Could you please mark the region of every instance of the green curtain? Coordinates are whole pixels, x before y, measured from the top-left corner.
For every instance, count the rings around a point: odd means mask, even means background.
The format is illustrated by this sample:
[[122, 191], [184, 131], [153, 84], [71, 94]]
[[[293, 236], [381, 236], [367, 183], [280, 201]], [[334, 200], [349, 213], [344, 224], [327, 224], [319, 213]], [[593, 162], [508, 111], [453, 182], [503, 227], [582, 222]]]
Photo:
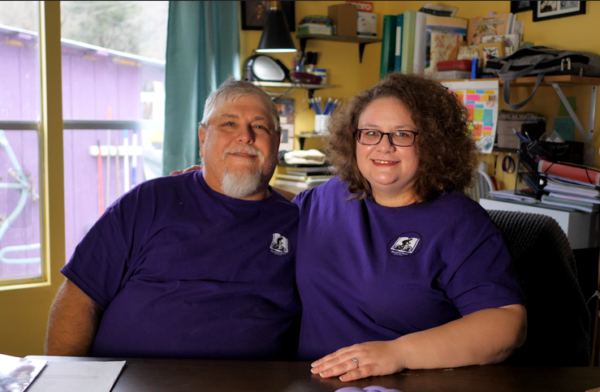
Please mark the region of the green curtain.
[[238, 9], [239, 1], [170, 1], [169, 7], [165, 87], [166, 91], [165, 114], [165, 126], [163, 150], [163, 175], [168, 175], [171, 171], [184, 169], [199, 162], [198, 124], [202, 118], [205, 98], [230, 76], [240, 79]]

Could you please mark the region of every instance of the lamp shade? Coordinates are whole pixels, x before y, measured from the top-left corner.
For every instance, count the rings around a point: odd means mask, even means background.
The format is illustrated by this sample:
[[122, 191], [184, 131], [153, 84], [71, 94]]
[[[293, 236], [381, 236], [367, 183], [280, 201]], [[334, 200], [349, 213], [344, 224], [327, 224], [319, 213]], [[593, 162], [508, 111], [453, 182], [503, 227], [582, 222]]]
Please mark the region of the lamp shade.
[[268, 13], [267, 19], [263, 31], [258, 47], [256, 51], [260, 53], [293, 52], [296, 52], [297, 50], [292, 39], [283, 11], [271, 9]]

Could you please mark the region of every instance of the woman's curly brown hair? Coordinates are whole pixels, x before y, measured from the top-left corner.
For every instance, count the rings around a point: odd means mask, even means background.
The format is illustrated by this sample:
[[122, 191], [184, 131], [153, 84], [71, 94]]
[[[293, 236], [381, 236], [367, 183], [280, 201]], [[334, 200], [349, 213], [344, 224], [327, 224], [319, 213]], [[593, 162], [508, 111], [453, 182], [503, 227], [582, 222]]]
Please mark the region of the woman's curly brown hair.
[[455, 190], [462, 191], [471, 184], [473, 174], [478, 162], [478, 152], [469, 134], [466, 109], [458, 100], [454, 93], [450, 94], [445, 87], [438, 82], [423, 76], [394, 73], [388, 75], [374, 86], [354, 97], [340, 110], [332, 116], [329, 126], [330, 135], [325, 139], [327, 152], [330, 161], [341, 180], [349, 184], [348, 190], [353, 194], [353, 199], [362, 199], [372, 197], [371, 186], [359, 170], [356, 157], [356, 142], [354, 133], [358, 126], [359, 117], [368, 104], [380, 98], [391, 97], [399, 99], [409, 111], [419, 133], [414, 144], [419, 161], [417, 174], [413, 189], [419, 203], [434, 199], [444, 192]]

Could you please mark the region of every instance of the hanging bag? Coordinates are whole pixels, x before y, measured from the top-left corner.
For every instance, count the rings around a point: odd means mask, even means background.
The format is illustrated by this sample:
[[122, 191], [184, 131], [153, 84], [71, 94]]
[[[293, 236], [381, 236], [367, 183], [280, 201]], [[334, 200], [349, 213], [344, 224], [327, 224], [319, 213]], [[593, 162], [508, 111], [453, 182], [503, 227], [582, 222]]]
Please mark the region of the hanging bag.
[[[543, 46], [535, 46], [519, 50], [509, 56], [489, 59], [485, 67], [495, 73], [504, 82], [503, 91], [504, 101], [511, 110], [518, 110], [529, 102], [537, 90], [544, 76], [549, 75], [575, 75], [591, 77], [600, 77], [600, 56], [594, 54], [555, 49]], [[517, 104], [510, 104], [510, 81], [527, 76], [537, 76], [533, 91], [529, 97]]]

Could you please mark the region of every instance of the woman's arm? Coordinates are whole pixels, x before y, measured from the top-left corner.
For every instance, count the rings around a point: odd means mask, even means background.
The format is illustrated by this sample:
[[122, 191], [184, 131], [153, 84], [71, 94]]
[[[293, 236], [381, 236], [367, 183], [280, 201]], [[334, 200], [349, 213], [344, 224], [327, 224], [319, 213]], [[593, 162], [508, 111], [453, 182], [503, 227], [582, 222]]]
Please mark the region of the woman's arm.
[[[525, 342], [527, 330], [526, 309], [520, 305], [511, 305], [498, 308], [481, 310], [435, 328], [405, 335], [395, 340], [386, 342], [368, 342], [343, 348], [313, 363], [312, 372], [325, 378], [339, 376], [342, 381], [349, 381], [366, 377], [396, 373], [406, 368], [417, 369], [443, 368], [498, 363], [509, 357], [511, 353]], [[358, 362], [358, 367], [353, 359]]]

